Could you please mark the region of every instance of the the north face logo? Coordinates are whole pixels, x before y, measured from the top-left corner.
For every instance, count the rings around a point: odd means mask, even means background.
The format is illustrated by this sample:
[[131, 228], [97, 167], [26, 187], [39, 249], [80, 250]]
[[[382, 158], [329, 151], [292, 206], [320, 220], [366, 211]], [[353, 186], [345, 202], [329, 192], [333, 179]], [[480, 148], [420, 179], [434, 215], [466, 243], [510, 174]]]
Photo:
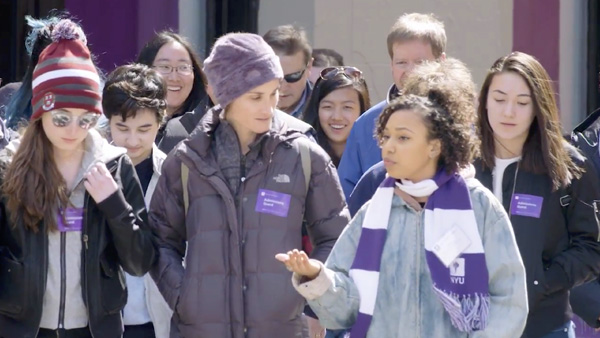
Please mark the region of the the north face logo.
[[46, 111], [48, 111], [53, 109], [55, 104], [55, 95], [51, 92], [49, 92], [44, 95], [42, 109]]
[[290, 177], [288, 175], [284, 174], [280, 174], [272, 178], [278, 183], [290, 183]]

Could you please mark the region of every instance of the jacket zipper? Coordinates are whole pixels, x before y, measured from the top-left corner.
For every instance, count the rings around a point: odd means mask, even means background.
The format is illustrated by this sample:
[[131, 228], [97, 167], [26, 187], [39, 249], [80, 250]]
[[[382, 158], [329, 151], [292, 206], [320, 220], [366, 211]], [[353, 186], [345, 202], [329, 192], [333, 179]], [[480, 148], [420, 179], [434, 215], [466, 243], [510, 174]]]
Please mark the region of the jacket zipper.
[[[416, 322], [418, 326], [417, 334], [417, 338], [420, 337], [421, 329], [420, 317], [421, 307], [420, 298], [417, 291], [416, 294], [417, 298], [418, 310], [416, 313], [417, 320]], [[420, 284], [421, 262], [420, 258], [421, 252], [417, 252], [417, 267], [416, 282], [417, 290], [420, 288]], [[421, 222], [422, 214], [424, 209], [417, 212], [418, 221], [417, 224], [417, 243], [422, 243], [421, 234]]]
[[[93, 329], [92, 324], [92, 319], [90, 315], [89, 306], [90, 308], [89, 300], [87, 268], [87, 256], [89, 237], [87, 231], [88, 229], [87, 224], [88, 220], [87, 217], [88, 213], [84, 211], [83, 220], [83, 230], [82, 239], [84, 243], [85, 248], [83, 251], [83, 257], [82, 268], [83, 274], [82, 278], [84, 286], [84, 296], [87, 314], [88, 316], [88, 325], [91, 337], [94, 337]], [[84, 210], [88, 210], [89, 206], [90, 197], [88, 193], [85, 193], [84, 202]]]
[[239, 233], [241, 241], [241, 244], [244, 244], [243, 231], [242, 219], [243, 215], [242, 211], [243, 201], [244, 183], [246, 179], [246, 156], [242, 154], [240, 162], [240, 182], [238, 190], [238, 218]]
[[[43, 246], [44, 250], [42, 251], [43, 253], [42, 261], [43, 263], [43, 273], [42, 277], [43, 281], [43, 286], [41, 290], [46, 290], [47, 282], [48, 260], [48, 237], [47, 235], [43, 237]], [[34, 337], [38, 336], [40, 328], [38, 324]], [[47, 227], [45, 223], [43, 223], [43, 228], [42, 226], [43, 231], [47, 233]], [[41, 315], [41, 309], [40, 311], [40, 317]]]
[[518, 175], [520, 162], [521, 161], [517, 162], [517, 166], [515, 172], [513, 183], [512, 191], [510, 199], [508, 214], [509, 214], [509, 219], [512, 223], [512, 214], [511, 209], [512, 211], [512, 205], [514, 197], [516, 186]]
[[[66, 246], [66, 233], [61, 231], [60, 236], [60, 266], [61, 270], [60, 274], [61, 276], [60, 297], [59, 316], [58, 329], [64, 329], [65, 306], [66, 290], [66, 252], [65, 254]], [[60, 215], [63, 217], [65, 215]]]
[[[243, 227], [243, 207], [244, 183], [246, 179], [246, 156], [242, 154], [240, 162], [241, 169], [240, 182], [238, 193], [238, 224], [240, 243], [239, 242], [240, 262], [242, 276], [242, 280], [241, 299], [244, 300], [245, 298], [245, 293], [246, 283], [245, 276], [244, 259], [243, 254], [245, 242]], [[244, 337], [247, 333], [247, 331], [244, 313], [245, 313], [246, 309], [242, 313], [243, 317], [243, 329]]]

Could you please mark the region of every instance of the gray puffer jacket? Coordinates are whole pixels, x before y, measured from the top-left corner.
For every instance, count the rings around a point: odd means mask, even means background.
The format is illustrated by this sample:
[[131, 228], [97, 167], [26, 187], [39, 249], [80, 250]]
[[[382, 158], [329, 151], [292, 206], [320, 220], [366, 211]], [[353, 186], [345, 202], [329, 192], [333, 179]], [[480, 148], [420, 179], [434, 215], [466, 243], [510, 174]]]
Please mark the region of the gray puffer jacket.
[[[313, 257], [322, 261], [327, 258], [338, 236], [350, 220], [335, 168], [325, 152], [299, 132], [287, 129], [286, 124], [275, 119], [270, 130], [255, 143], [257, 153], [241, 178], [241, 184], [232, 190], [217, 160], [224, 157], [212, 143], [223, 132], [216, 132], [221, 124], [226, 125], [219, 117], [220, 108], [206, 114], [193, 134], [176, 148], [165, 160], [160, 178], [150, 206], [151, 225], [159, 243], [159, 260], [151, 272], [164, 297], [174, 311], [171, 337], [218, 337], [223, 338], [252, 337], [300, 337], [302, 329], [301, 316], [305, 302], [289, 282], [292, 274], [273, 257], [278, 253], [302, 247], [301, 229], [303, 218], [307, 220], [309, 235], [314, 246]], [[307, 193], [298, 145], [302, 142], [309, 146], [311, 155], [311, 177]], [[184, 209], [181, 174], [181, 161], [189, 168], [187, 189], [189, 196], [189, 208], [186, 217]]]

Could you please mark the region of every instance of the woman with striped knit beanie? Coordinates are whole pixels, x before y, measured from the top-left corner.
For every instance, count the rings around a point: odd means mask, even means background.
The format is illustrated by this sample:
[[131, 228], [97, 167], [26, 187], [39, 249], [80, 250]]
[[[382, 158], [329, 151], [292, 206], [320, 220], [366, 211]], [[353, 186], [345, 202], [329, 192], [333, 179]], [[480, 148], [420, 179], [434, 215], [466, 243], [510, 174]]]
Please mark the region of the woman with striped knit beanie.
[[0, 154], [1, 179], [0, 222], [0, 337], [120, 337], [122, 333], [121, 311], [127, 299], [123, 271], [140, 276], [148, 271], [156, 256], [148, 228], [143, 196], [134, 168], [124, 149], [110, 146], [93, 128], [101, 113], [100, 80], [87, 48], [81, 37], [83, 33], [78, 25], [65, 18], [55, 24], [51, 33], [52, 42], [41, 52], [32, 76], [32, 113], [30, 121], [14, 154], [5, 151]]

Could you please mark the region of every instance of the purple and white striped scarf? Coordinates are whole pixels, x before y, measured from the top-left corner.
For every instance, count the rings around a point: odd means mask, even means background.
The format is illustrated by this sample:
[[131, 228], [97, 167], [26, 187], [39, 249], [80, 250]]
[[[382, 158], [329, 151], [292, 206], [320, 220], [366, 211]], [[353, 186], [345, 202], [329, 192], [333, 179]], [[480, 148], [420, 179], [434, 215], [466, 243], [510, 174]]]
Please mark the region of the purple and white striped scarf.
[[[469, 192], [464, 180], [458, 173], [448, 174], [441, 169], [433, 179], [422, 181], [415, 184], [408, 182], [397, 182], [394, 178], [386, 177], [374, 195], [365, 216], [355, 258], [349, 273], [360, 293], [360, 304], [358, 316], [350, 334], [351, 338], [366, 337], [375, 307], [377, 295], [382, 254], [387, 234], [387, 229], [395, 186], [414, 197], [429, 197], [425, 207], [424, 236], [426, 258], [433, 282], [433, 289], [450, 317], [452, 323], [459, 331], [468, 332], [484, 329], [487, 324], [490, 298], [488, 286], [488, 272], [483, 248], [471, 202]], [[441, 238], [453, 229], [458, 231], [471, 243], [446, 267], [434, 252], [438, 250], [437, 244]]]

